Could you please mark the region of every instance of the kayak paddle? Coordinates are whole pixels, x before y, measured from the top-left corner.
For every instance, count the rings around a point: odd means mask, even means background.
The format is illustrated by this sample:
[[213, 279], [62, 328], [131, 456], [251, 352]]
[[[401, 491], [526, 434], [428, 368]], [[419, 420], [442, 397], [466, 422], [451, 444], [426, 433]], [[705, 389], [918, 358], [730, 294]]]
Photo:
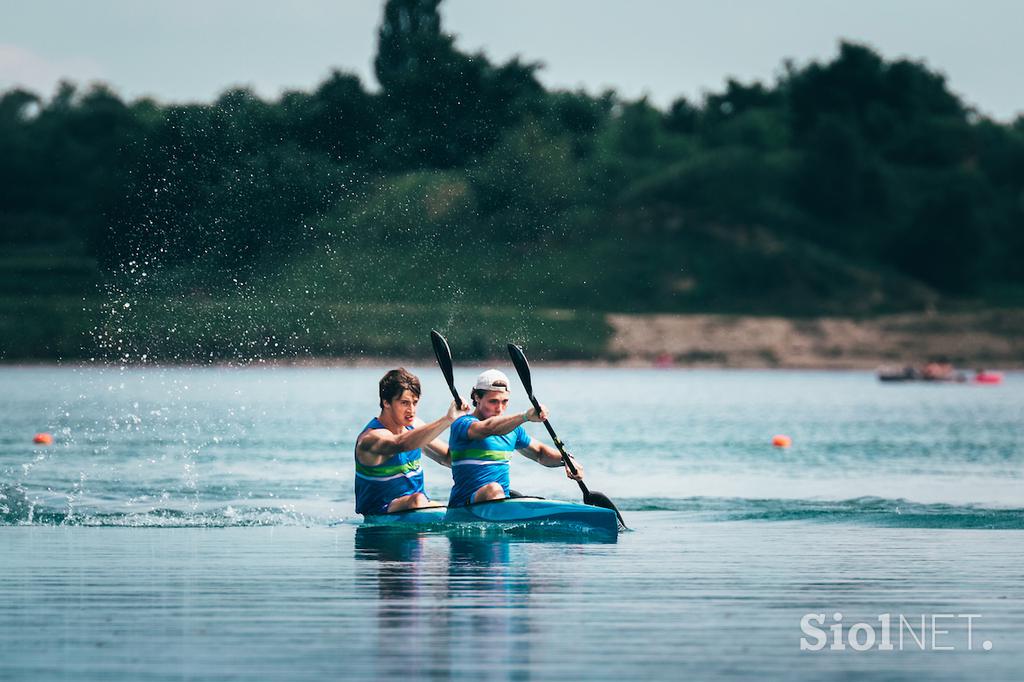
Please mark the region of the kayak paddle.
[[435, 355], [439, 366], [445, 378], [457, 406], [461, 407], [463, 403], [456, 389], [454, 384], [452, 355], [448, 344], [445, 338], [436, 330], [431, 330], [431, 339]]
[[[527, 392], [529, 399], [539, 414], [541, 410], [540, 403], [535, 397], [533, 392], [530, 368], [526, 357], [521, 347], [514, 344], [508, 344], [508, 350], [516, 370]], [[583, 494], [583, 500], [585, 504], [609, 509], [615, 512], [619, 522], [623, 528], [627, 528], [622, 516], [612, 501], [603, 493], [589, 490], [583, 481], [576, 480]], [[564, 464], [574, 476], [577, 471], [562, 442], [558, 437], [547, 419], [543, 423], [556, 446], [563, 458]]]

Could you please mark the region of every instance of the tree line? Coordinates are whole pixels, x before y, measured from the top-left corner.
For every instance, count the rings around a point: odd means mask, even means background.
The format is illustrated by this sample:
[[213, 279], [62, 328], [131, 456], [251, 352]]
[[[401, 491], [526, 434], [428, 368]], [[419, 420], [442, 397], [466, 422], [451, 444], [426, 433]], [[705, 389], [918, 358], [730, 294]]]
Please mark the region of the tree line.
[[437, 0], [390, 0], [385, 7], [374, 65], [379, 89], [371, 89], [353, 74], [335, 71], [312, 91], [291, 91], [270, 102], [245, 89], [226, 90], [214, 103], [164, 104], [148, 99], [125, 101], [104, 84], [83, 91], [65, 82], [50, 99], [19, 88], [0, 94], [0, 248], [10, 253], [81, 254], [95, 262], [100, 281], [142, 271], [165, 286], [200, 286], [214, 295], [256, 272], [323, 279], [308, 268], [312, 251], [388, 253], [399, 265], [365, 263], [357, 287], [324, 290], [347, 296], [385, 296], [408, 248], [451, 255], [493, 253], [498, 258], [543, 263], [545, 279], [560, 282], [550, 302], [599, 309], [802, 311], [867, 311], [916, 305], [930, 297], [971, 297], [994, 301], [1024, 293], [1024, 117], [1005, 124], [982, 117], [950, 90], [943, 76], [915, 60], [886, 60], [868, 46], [844, 42], [830, 61], [786, 65], [774, 83], [730, 81], [698, 102], [680, 98], [666, 109], [616, 95], [548, 90], [538, 80], [540, 65], [516, 59], [499, 65], [482, 54], [464, 54], [443, 29]]

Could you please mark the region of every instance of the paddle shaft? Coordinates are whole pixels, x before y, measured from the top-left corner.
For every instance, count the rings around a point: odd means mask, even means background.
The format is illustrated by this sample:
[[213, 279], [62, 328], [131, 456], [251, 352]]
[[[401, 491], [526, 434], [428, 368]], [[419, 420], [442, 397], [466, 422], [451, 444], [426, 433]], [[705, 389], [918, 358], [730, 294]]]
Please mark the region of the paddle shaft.
[[[577, 470], [571, 459], [566, 451], [562, 442], [558, 437], [548, 420], [544, 418], [543, 423], [557, 448], [561, 454], [563, 459], [563, 463], [568, 469], [572, 475], [577, 475]], [[528, 397], [539, 415], [541, 411], [541, 407], [538, 400], [530, 393]], [[585, 499], [591, 493], [583, 481], [577, 480], [579, 486], [585, 497]]]
[[454, 385], [452, 380], [448, 385], [457, 406], [461, 407], [463, 403]]

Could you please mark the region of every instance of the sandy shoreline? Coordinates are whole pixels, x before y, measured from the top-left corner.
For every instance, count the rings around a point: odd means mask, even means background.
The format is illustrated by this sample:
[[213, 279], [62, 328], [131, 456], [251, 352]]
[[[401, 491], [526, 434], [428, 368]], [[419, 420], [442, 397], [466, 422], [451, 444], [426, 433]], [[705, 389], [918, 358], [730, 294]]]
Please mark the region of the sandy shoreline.
[[697, 367], [844, 369], [872, 369], [882, 365], [912, 365], [941, 358], [963, 368], [985, 367], [1011, 369], [1024, 367], [1024, 311], [1007, 309], [968, 313], [936, 314], [896, 314], [864, 319], [829, 317], [801, 319], [723, 315], [608, 315], [609, 322], [615, 331], [608, 351], [625, 359]]

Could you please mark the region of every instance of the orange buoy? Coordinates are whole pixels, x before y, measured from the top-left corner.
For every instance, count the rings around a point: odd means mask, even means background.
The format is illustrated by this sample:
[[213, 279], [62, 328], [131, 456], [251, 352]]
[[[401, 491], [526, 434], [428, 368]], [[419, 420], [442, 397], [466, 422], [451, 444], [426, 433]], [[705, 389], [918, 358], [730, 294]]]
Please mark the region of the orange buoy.
[[773, 437], [772, 442], [773, 446], [782, 448], [786, 448], [791, 446], [792, 440], [789, 436], [780, 434]]
[[43, 433], [38, 433], [34, 436], [33, 440], [34, 444], [49, 445], [53, 444], [53, 437], [50, 433], [41, 432]]

